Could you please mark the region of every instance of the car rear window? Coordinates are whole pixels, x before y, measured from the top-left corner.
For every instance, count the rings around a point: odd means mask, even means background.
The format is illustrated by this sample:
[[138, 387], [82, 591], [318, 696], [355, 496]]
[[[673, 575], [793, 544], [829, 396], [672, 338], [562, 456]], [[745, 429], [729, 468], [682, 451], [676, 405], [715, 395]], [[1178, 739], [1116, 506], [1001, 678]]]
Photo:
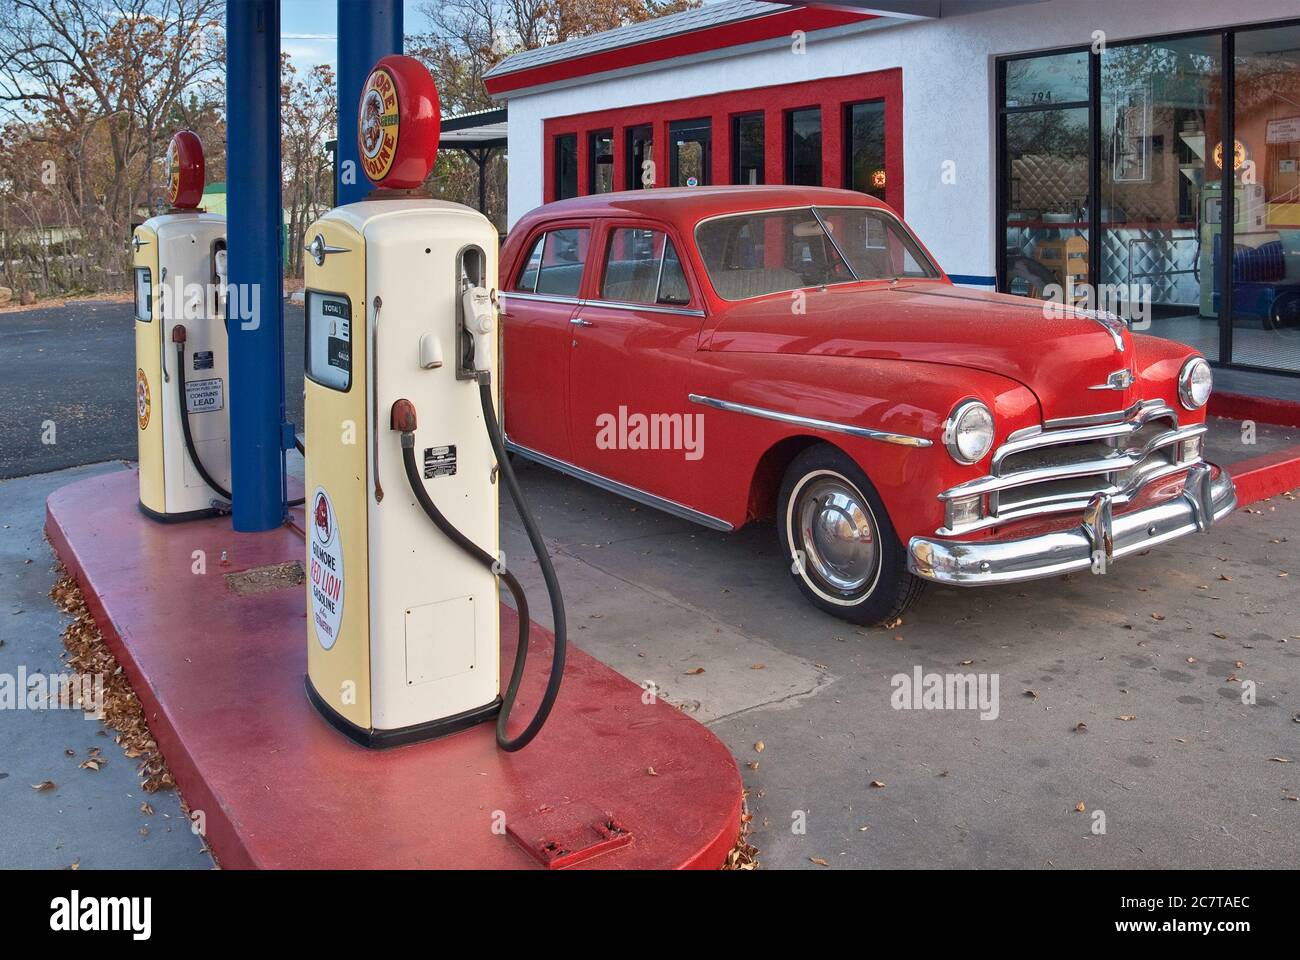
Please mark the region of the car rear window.
[[589, 246], [590, 230], [586, 226], [548, 231], [538, 237], [529, 253], [514, 289], [561, 297], [578, 297]]
[[936, 277], [940, 275], [899, 222], [885, 211], [867, 207], [808, 208], [731, 215], [706, 221], [696, 227], [696, 241], [709, 278], [721, 298], [739, 300], [780, 292], [845, 282], [906, 277]]

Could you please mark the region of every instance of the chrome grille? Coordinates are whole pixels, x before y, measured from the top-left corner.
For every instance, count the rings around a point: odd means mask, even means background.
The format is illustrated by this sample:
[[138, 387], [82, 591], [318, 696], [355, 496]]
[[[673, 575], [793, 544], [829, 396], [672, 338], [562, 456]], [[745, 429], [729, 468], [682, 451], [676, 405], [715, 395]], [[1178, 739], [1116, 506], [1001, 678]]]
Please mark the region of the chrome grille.
[[[1184, 459], [1184, 442], [1207, 432], [1203, 424], [1179, 428], [1177, 412], [1161, 401], [1139, 402], [1110, 421], [1033, 428], [1015, 433], [993, 454], [991, 473], [939, 494], [946, 506], [945, 526], [938, 531], [942, 535], [972, 532], [1015, 519], [1080, 510], [1097, 494], [1110, 496], [1117, 507], [1130, 501], [1148, 482], [1179, 473], [1201, 460], [1199, 448]], [[981, 518], [955, 524], [953, 503], [980, 497]]]

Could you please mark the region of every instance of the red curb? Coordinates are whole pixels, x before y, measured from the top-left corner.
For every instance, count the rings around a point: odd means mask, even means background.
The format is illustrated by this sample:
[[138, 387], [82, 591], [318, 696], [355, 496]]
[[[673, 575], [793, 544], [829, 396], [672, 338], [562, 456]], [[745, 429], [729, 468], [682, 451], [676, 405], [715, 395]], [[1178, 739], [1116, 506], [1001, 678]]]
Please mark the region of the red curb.
[[[632, 833], [633, 842], [576, 865], [572, 869], [719, 868], [739, 835], [743, 786], [735, 758], [709, 730], [663, 701], [644, 705], [640, 686], [571, 646], [562, 691], [548, 725], [530, 747], [513, 755], [499, 752], [489, 723], [441, 740], [383, 751], [365, 751], [332, 729], [310, 706], [303, 691], [305, 594], [300, 587], [240, 598], [226, 590], [223, 574], [302, 557], [302, 540], [288, 528], [257, 534], [235, 534], [222, 518], [175, 525], [155, 524], [138, 514], [134, 470], [89, 477], [55, 491], [47, 500], [46, 532], [135, 689], [155, 738], [190, 809], [204, 812], [207, 843], [224, 868], [448, 868], [539, 869], [537, 863], [508, 837], [491, 829], [498, 810], [513, 824], [545, 809], [581, 804], [607, 812]], [[550, 636], [534, 624], [526, 679], [519, 698], [520, 727], [538, 701], [549, 665]], [[502, 606], [503, 670], [513, 661], [514, 611]], [[203, 577], [191, 573], [192, 551], [205, 550], [210, 570]], [[231, 563], [217, 566], [224, 549]]]
[[1300, 427], [1300, 402], [1227, 393], [1213, 393], [1209, 403], [1208, 415], [1242, 421], [1249, 420], [1283, 426]]

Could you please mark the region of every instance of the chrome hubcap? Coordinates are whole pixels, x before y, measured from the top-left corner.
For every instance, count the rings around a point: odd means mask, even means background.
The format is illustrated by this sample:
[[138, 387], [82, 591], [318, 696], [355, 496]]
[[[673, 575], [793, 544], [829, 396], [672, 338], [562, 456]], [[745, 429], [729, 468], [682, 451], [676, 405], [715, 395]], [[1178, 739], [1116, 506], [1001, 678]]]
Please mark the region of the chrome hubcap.
[[808, 569], [837, 590], [847, 593], [858, 592], [875, 578], [879, 555], [875, 525], [870, 510], [861, 494], [847, 482], [835, 476], [820, 476], [808, 481], [798, 502], [796, 521]]

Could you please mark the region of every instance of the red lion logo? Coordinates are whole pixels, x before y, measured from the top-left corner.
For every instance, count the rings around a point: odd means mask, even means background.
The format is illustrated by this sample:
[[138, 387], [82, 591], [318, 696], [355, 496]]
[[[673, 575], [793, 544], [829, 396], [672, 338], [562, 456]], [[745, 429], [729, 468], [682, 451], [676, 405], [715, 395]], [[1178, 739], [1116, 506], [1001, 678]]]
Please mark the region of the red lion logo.
[[322, 493], [317, 495], [314, 511], [314, 521], [318, 534], [323, 542], [328, 542], [331, 536], [329, 516], [329, 508], [326, 496]]

